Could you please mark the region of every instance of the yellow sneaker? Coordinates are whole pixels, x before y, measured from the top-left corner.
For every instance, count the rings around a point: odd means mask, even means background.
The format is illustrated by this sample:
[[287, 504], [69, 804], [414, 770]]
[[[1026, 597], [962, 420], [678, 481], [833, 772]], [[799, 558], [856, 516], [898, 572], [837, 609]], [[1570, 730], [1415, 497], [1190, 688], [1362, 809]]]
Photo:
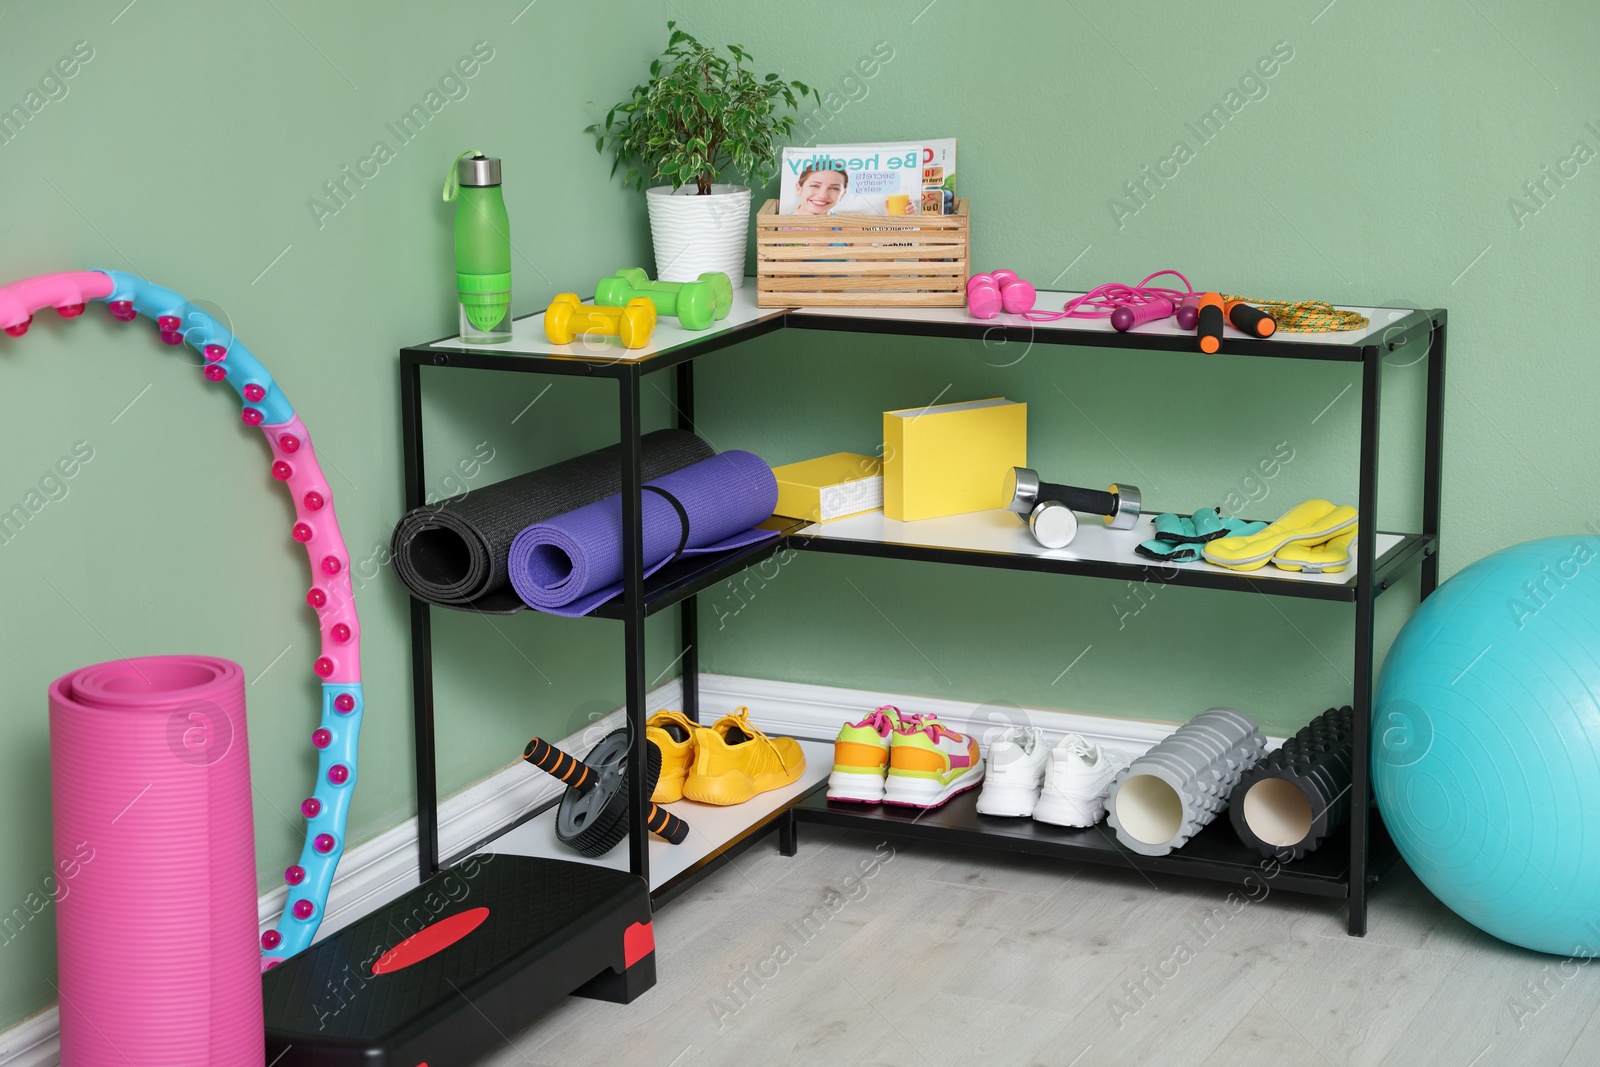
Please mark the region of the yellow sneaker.
[[661, 770], [651, 797], [652, 802], [658, 804], [675, 802], [683, 798], [685, 781], [694, 762], [694, 733], [697, 725], [680, 711], [662, 710], [647, 719], [646, 732], [647, 739], [655, 744], [661, 753]]
[[757, 794], [794, 783], [805, 769], [805, 756], [798, 742], [791, 738], [771, 738], [748, 722], [748, 709], [742, 706], [709, 727], [697, 727], [694, 732], [695, 755], [693, 767], [683, 787], [683, 796], [691, 800], [715, 805], [732, 805], [749, 800]]

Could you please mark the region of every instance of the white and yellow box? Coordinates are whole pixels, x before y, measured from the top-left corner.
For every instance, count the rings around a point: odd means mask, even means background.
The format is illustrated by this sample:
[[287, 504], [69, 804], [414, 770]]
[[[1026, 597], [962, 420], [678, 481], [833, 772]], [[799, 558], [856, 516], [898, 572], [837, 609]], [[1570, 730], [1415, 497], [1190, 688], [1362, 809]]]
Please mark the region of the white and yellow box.
[[1027, 467], [1026, 434], [1026, 404], [1001, 397], [920, 408], [884, 412], [884, 512], [888, 519], [907, 521], [1001, 508], [1010, 503], [1005, 492], [1005, 476], [1012, 467]]
[[847, 452], [838, 453], [773, 468], [779, 492], [776, 515], [815, 522], [821, 522], [879, 509], [883, 504], [883, 482], [881, 461], [875, 457]]

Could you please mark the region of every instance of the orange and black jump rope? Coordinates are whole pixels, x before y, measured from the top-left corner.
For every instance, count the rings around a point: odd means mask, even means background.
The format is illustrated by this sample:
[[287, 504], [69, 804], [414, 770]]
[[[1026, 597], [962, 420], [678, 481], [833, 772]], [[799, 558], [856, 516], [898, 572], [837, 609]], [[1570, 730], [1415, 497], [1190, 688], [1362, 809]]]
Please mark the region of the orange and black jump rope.
[[1227, 298], [1215, 292], [1207, 292], [1199, 295], [1197, 303], [1198, 313], [1196, 326], [1200, 350], [1208, 354], [1217, 352], [1222, 341], [1224, 319], [1242, 332], [1264, 338], [1272, 335], [1278, 326], [1276, 320], [1261, 309], [1236, 298]]

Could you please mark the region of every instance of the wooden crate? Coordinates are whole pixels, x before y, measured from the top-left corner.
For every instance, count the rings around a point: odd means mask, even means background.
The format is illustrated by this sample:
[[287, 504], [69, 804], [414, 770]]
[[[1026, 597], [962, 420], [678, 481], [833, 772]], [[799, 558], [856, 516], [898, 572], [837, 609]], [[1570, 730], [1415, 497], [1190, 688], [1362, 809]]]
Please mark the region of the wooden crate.
[[954, 214], [903, 216], [838, 214], [822, 217], [777, 214], [777, 200], [767, 200], [756, 216], [758, 307], [964, 307], [969, 273], [969, 220], [967, 199], [956, 199]]

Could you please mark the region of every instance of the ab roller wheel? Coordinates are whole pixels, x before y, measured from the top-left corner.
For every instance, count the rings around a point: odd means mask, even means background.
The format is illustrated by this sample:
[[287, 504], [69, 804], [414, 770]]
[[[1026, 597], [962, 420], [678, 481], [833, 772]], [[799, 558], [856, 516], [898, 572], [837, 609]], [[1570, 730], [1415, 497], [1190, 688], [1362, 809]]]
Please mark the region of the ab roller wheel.
[[[570, 789], [563, 795], [557, 811], [556, 831], [558, 840], [586, 856], [595, 857], [603, 855], [621, 841], [628, 831], [628, 796], [626, 784], [627, 759], [631, 745], [629, 729], [624, 728], [613, 732], [600, 741], [584, 762], [595, 775], [593, 784], [586, 790]], [[654, 744], [647, 744], [647, 762], [644, 792], [653, 792], [661, 765], [660, 751]]]
[[[627, 775], [628, 758], [631, 747], [630, 731], [625, 727], [605, 735], [584, 760], [579, 760], [536, 737], [529, 742], [522, 758], [565, 782], [568, 788], [559, 803], [556, 815], [556, 834], [559, 841], [591, 859], [606, 854], [626, 836], [629, 830]], [[687, 823], [654, 804], [647, 817], [647, 829], [672, 843], [681, 843], [689, 833]], [[661, 752], [654, 743], [646, 743], [647, 766], [643, 787], [646, 794], [653, 792], [661, 767]]]

